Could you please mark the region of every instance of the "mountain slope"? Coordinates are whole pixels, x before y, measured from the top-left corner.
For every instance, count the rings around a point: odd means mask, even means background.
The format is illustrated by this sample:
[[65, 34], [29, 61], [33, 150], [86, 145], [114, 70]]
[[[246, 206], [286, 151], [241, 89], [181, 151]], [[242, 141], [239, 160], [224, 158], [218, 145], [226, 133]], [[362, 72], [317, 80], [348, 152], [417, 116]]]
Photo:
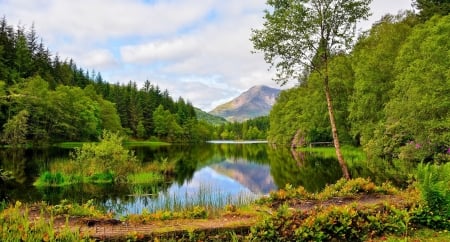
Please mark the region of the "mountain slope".
[[203, 111], [203, 110], [196, 108], [195, 107], [195, 112], [198, 120], [200, 120], [204, 121], [213, 125], [220, 125], [228, 122], [227, 121], [227, 120], [222, 117], [216, 116]]
[[228, 102], [218, 106], [208, 113], [213, 115], [222, 117], [230, 121], [242, 121], [256, 117], [268, 115], [280, 91], [281, 90], [273, 88], [266, 86], [254, 86], [236, 98]]

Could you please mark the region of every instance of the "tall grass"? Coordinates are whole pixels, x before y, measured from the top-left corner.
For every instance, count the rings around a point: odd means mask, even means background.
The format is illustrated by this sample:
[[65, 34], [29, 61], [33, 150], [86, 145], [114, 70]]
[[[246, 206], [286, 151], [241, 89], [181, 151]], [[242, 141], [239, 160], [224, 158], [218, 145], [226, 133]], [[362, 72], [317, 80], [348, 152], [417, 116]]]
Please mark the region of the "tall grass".
[[139, 173], [130, 174], [127, 176], [127, 180], [129, 184], [153, 184], [158, 183], [164, 181], [164, 176], [158, 173], [150, 172], [141, 172]]
[[[146, 196], [138, 197], [139, 202], [134, 204], [139, 204], [147, 211], [151, 213], [159, 211], [165, 211], [180, 212], [193, 211], [199, 207], [203, 208], [211, 215], [216, 214], [224, 209], [227, 205], [242, 206], [247, 205], [256, 200], [258, 196], [250, 192], [241, 192], [237, 194], [231, 194], [209, 185], [200, 185], [197, 191], [186, 191], [182, 193], [169, 192], [156, 194], [152, 196]], [[132, 210], [139, 210], [139, 207], [133, 207]]]
[[61, 228], [54, 228], [54, 217], [50, 214], [48, 218], [41, 209], [41, 215], [34, 219], [29, 217], [29, 208], [20, 202], [17, 202], [13, 205], [11, 205], [0, 213], [0, 241], [6, 242], [19, 241], [85, 241], [89, 241], [88, 234], [80, 234], [79, 230], [69, 226], [68, 222]]

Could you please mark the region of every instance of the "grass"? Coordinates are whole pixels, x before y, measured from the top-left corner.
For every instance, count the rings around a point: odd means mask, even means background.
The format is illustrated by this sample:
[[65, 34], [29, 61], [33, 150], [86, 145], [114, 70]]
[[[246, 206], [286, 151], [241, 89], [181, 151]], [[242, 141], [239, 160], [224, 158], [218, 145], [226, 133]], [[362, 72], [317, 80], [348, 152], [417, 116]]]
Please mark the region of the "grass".
[[53, 214], [50, 214], [48, 218], [41, 208], [40, 216], [32, 220], [29, 216], [29, 208], [18, 201], [13, 205], [11, 205], [0, 213], [0, 240], [5, 242], [14, 241], [88, 241], [88, 234], [81, 234], [78, 230], [68, 225], [68, 221], [62, 228], [55, 228]]
[[[52, 172], [44, 171], [36, 181], [34, 185], [38, 187], [51, 186], [65, 186], [69, 185], [86, 183], [97, 184], [103, 184], [114, 183], [115, 177], [113, 173], [96, 173], [90, 176], [83, 176], [75, 174], [68, 174], [60, 172]], [[155, 184], [164, 181], [164, 176], [158, 173], [150, 172], [142, 172], [140, 173], [130, 174], [127, 176], [126, 183], [131, 185], [136, 184]]]
[[129, 147], [153, 147], [166, 146], [170, 145], [170, 143], [157, 141], [125, 141], [124, 144], [124, 146]]
[[435, 242], [450, 241], [450, 232], [446, 230], [440, 231], [438, 231], [426, 228], [422, 228], [422, 229], [415, 230], [410, 232], [410, 234], [406, 236], [390, 235], [385, 236], [371, 240], [373, 242], [383, 241], [390, 242], [405, 242], [409, 241], [416, 242], [414, 241], [429, 242]]
[[[364, 152], [361, 148], [350, 146], [343, 146], [341, 149], [343, 155], [346, 161], [352, 162], [355, 161], [363, 162], [367, 160], [366, 154]], [[336, 158], [336, 152], [334, 147], [314, 147], [312, 148], [308, 147], [304, 147], [306, 148], [301, 148], [298, 150], [306, 152], [315, 153], [325, 158]]]
[[[191, 192], [186, 191], [182, 193], [177, 194], [173, 193], [169, 193], [151, 194], [154, 196], [143, 196], [139, 198], [146, 205], [143, 213], [161, 213], [161, 211], [171, 211], [169, 212], [164, 212], [166, 217], [171, 217], [169, 213], [191, 213], [196, 214], [200, 217], [208, 215], [212, 216], [216, 215], [225, 208], [229, 206], [235, 207], [239, 207], [247, 205], [251, 203], [256, 199], [255, 195], [248, 193], [240, 193], [235, 196], [233, 196], [228, 193], [219, 190], [207, 185], [201, 185], [197, 191]], [[141, 191], [138, 186], [135, 191], [136, 195], [140, 193], [149, 194], [144, 191]], [[192, 215], [186, 217], [197, 217], [191, 214]]]
[[161, 174], [152, 172], [140, 172], [142, 173], [137, 173], [128, 175], [127, 180], [129, 184], [151, 184], [158, 183], [164, 181], [164, 177]]
[[55, 146], [61, 148], [65, 148], [69, 149], [74, 148], [78, 148], [83, 146], [83, 144], [89, 143], [91, 142], [60, 142], [62, 143], [58, 143], [53, 146]]

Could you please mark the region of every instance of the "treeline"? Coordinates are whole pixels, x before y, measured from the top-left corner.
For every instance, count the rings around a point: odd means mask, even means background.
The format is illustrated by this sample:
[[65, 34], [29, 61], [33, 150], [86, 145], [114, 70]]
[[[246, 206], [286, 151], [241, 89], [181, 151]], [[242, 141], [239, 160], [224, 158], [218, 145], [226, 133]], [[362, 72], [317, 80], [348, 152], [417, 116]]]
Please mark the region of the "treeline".
[[267, 140], [267, 132], [269, 129], [269, 116], [264, 116], [262, 117], [258, 117], [241, 122], [226, 123], [216, 127], [213, 136], [215, 139], [228, 140]]
[[127, 84], [111, 84], [102, 79], [102, 74], [78, 68], [73, 60], [66, 60], [62, 61], [58, 55], [53, 56], [37, 35], [33, 25], [29, 31], [20, 26], [16, 28], [8, 25], [5, 16], [0, 22], [0, 123], [2, 142], [12, 144], [19, 144], [31, 141], [35, 143], [49, 143], [63, 141], [81, 141], [96, 140], [104, 129], [121, 132], [133, 138], [146, 139], [152, 138], [169, 141], [196, 141], [209, 139], [213, 132], [211, 126], [197, 120], [194, 108], [191, 103], [187, 102], [181, 98], [175, 101], [171, 98], [167, 90], [163, 91], [147, 81], [139, 89], [134, 81]]
[[[450, 73], [450, 18], [448, 4], [444, 14], [429, 18], [429, 11], [418, 15], [408, 12], [393, 16], [389, 15], [384, 17], [359, 39], [350, 53], [335, 53], [330, 65], [330, 84], [339, 134], [343, 143], [351, 143], [363, 146], [370, 159], [426, 161], [430, 160], [443, 161], [450, 161]], [[282, 92], [270, 115], [270, 123], [269, 138], [270, 142], [301, 145], [319, 141], [332, 141], [326, 104], [320, 78], [314, 73], [307, 73], [299, 85], [292, 89]]]

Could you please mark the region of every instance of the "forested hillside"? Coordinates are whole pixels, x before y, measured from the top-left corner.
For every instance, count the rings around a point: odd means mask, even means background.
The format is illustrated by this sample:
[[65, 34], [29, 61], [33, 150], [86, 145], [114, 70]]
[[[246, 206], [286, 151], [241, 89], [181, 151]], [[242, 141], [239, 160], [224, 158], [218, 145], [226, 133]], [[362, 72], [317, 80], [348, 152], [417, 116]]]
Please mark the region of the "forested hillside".
[[[400, 159], [418, 161], [447, 159], [450, 152], [450, 19], [447, 8], [444, 16], [417, 15], [412, 13], [403, 13], [396, 16], [385, 16], [360, 38], [350, 53], [335, 53], [329, 65], [330, 75], [329, 83], [332, 94], [339, 134], [343, 143], [362, 144], [370, 158], [382, 158], [388, 160]], [[294, 139], [298, 146], [315, 142], [332, 140], [329, 121], [327, 115], [327, 107], [320, 79], [315, 72], [306, 76], [304, 80], [295, 88], [282, 92], [270, 115], [270, 125], [269, 138], [271, 142], [290, 144]]]
[[169, 141], [192, 141], [208, 139], [211, 132], [208, 125], [197, 121], [195, 111], [192, 105], [181, 98], [175, 101], [170, 96], [168, 92], [163, 90], [147, 81], [140, 89], [135, 82], [131, 81], [127, 84], [111, 84], [102, 79], [101, 74], [78, 67], [73, 60], [63, 60], [57, 55], [53, 55], [39, 38], [33, 27], [28, 30], [20, 26], [16, 28], [8, 24], [5, 17], [0, 22], [0, 123], [2, 142], [15, 145], [32, 141], [36, 143], [49, 143], [63, 141], [81, 141], [96, 140], [104, 129], [121, 132], [135, 138], [146, 139], [153, 137]]

